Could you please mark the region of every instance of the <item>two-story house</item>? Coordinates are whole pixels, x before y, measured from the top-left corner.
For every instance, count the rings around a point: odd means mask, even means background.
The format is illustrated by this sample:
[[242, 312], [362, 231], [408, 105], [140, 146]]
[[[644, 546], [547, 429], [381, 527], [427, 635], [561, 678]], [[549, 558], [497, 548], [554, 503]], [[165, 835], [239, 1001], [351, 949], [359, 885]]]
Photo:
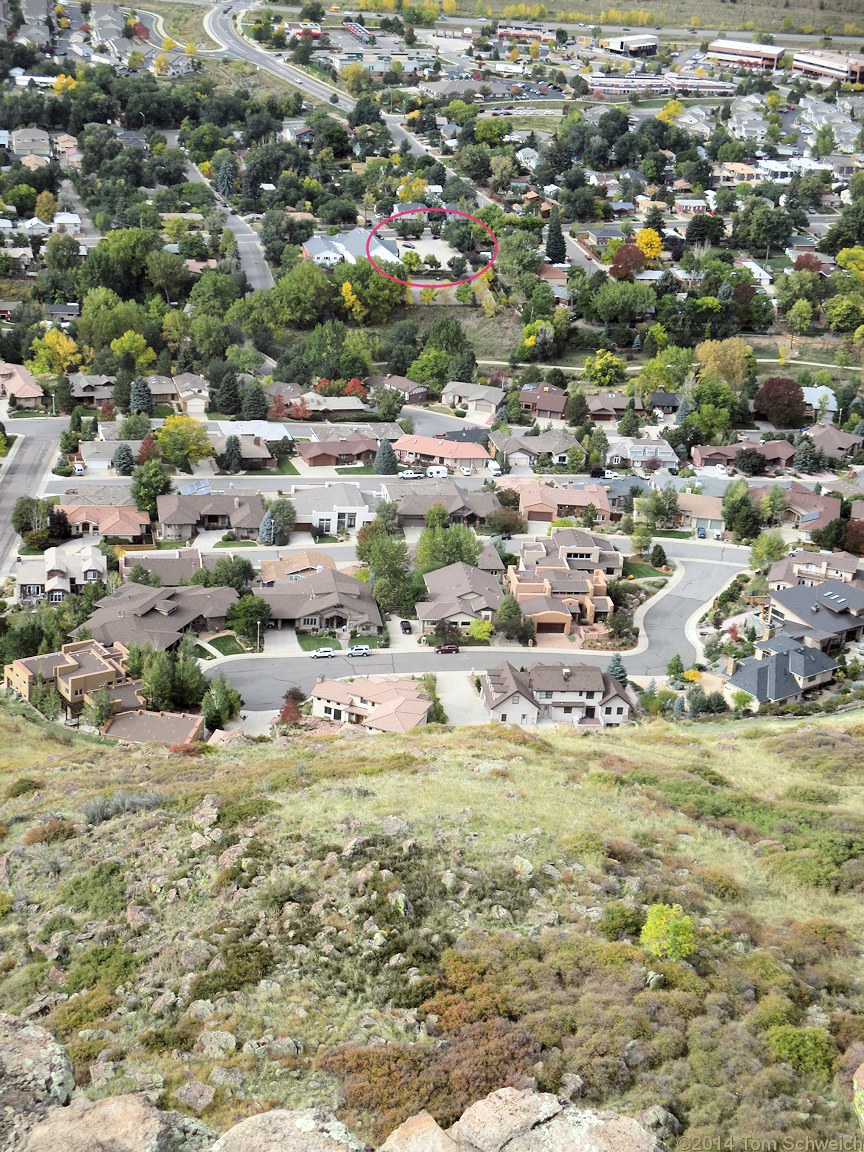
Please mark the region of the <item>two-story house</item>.
[[584, 727], [617, 727], [629, 721], [633, 704], [626, 689], [610, 675], [597, 667], [581, 664], [536, 664], [522, 672], [506, 661], [486, 672], [481, 681], [481, 696], [491, 721], [526, 726], [561, 723]]
[[59, 603], [71, 595], [75, 595], [88, 585], [107, 578], [107, 558], [97, 547], [86, 547], [76, 552], [67, 549], [49, 548], [41, 556], [21, 558], [16, 567], [18, 601], [26, 605], [46, 600], [52, 604]]

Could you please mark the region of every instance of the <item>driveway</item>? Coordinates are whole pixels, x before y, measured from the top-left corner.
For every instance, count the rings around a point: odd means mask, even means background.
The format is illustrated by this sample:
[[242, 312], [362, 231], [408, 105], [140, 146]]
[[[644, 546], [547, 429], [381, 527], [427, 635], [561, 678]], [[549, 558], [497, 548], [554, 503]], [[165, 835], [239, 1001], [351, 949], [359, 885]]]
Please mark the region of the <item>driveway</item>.
[[449, 723], [457, 726], [484, 724], [490, 721], [479, 696], [476, 691], [471, 677], [462, 673], [444, 672], [437, 674], [436, 681], [437, 691]]

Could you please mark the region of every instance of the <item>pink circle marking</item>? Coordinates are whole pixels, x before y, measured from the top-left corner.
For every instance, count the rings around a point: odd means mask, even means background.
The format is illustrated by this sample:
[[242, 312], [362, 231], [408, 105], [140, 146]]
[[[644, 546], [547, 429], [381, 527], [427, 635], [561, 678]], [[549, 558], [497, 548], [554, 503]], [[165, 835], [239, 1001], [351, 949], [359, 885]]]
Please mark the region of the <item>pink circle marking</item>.
[[[365, 253], [370, 263], [377, 272], [389, 280], [409, 287], [442, 289], [456, 287], [462, 284], [470, 283], [482, 276], [494, 263], [498, 254], [498, 240], [491, 228], [482, 220], [465, 212], [450, 208], [439, 208], [434, 207], [414, 208], [394, 214], [383, 219], [372, 229], [366, 242]], [[483, 228], [492, 240], [493, 248], [491, 259], [481, 270], [459, 281], [432, 284], [423, 282], [414, 282], [398, 278], [385, 271], [371, 256], [370, 249], [372, 240], [380, 228], [392, 221], [421, 212], [430, 213], [450, 214], [467, 219]]]

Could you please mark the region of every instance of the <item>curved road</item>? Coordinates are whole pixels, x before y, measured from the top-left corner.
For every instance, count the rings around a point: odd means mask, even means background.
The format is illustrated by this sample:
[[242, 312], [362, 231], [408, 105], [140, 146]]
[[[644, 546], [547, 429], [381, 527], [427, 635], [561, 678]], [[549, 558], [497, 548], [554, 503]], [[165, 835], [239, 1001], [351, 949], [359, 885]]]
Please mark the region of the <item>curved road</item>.
[[[337, 678], [360, 674], [420, 674], [430, 671], [483, 671], [506, 659], [520, 666], [528, 662], [553, 663], [585, 663], [606, 667], [611, 653], [545, 649], [470, 648], [454, 655], [438, 655], [419, 647], [416, 653], [404, 650], [375, 652], [371, 657], [352, 659], [342, 655], [320, 662], [306, 655], [269, 658], [265, 656], [231, 659], [203, 668], [209, 679], [221, 672], [241, 694], [249, 710], [265, 710], [279, 708], [286, 690], [294, 684], [309, 692], [320, 675]], [[678, 653], [688, 663], [699, 656], [685, 635], [686, 622], [705, 604], [713, 599], [733, 575], [745, 566], [749, 549], [722, 546], [713, 558], [690, 557], [678, 562], [684, 573], [671, 591], [658, 597], [646, 611], [643, 628], [649, 644], [644, 651], [623, 656], [629, 674], [662, 677], [672, 656]], [[688, 541], [663, 541], [667, 544], [688, 545]]]

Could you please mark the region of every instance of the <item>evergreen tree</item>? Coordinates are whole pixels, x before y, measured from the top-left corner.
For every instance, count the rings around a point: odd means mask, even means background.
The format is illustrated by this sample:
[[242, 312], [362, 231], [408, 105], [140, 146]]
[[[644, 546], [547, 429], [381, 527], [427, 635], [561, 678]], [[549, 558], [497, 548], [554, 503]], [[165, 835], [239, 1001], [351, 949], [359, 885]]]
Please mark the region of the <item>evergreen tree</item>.
[[618, 424], [618, 431], [619, 435], [629, 437], [638, 437], [641, 427], [641, 423], [635, 409], [635, 402], [631, 399], [621, 419]]
[[451, 375], [453, 380], [464, 382], [472, 382], [476, 366], [476, 359], [473, 351], [469, 348], [464, 348], [454, 356], [451, 362]]
[[658, 568], [662, 568], [666, 566], [668, 562], [665, 551], [661, 545], [658, 543], [654, 545], [650, 554], [650, 562], [653, 567]]
[[670, 679], [678, 681], [683, 680], [685, 670], [683, 661], [680, 655], [676, 653], [667, 664], [667, 675]]
[[388, 439], [382, 439], [379, 444], [373, 466], [375, 474], [380, 475], [395, 475], [397, 472], [397, 461], [395, 453], [391, 444]]
[[71, 415], [68, 427], [68, 431], [80, 433], [82, 430], [82, 417], [80, 407], [76, 406]]
[[681, 719], [684, 717], [686, 709], [685, 701], [683, 696], [676, 696], [673, 704], [672, 711], [673, 716], [677, 719]]
[[581, 390], [577, 389], [570, 394], [566, 401], [564, 413], [566, 419], [568, 423], [574, 426], [582, 425], [590, 420], [590, 412], [584, 394]]
[[217, 170], [215, 178], [215, 183], [218, 190], [223, 197], [227, 199], [233, 191], [236, 172], [234, 165], [230, 159], [225, 159]]
[[239, 438], [235, 435], [231, 435], [227, 437], [224, 452], [222, 458], [222, 466], [224, 471], [233, 474], [239, 473], [243, 468], [242, 452]]
[[620, 654], [616, 652], [613, 655], [605, 671], [620, 684], [625, 687], [628, 685], [628, 676]]
[[235, 373], [228, 371], [216, 389], [214, 397], [216, 410], [226, 415], [238, 415], [241, 409], [242, 401], [240, 391]]
[[799, 441], [793, 457], [793, 465], [795, 469], [806, 474], [816, 472], [819, 467], [819, 455], [811, 439], [804, 435]]
[[504, 596], [496, 613], [494, 622], [496, 631], [501, 633], [510, 639], [516, 638], [519, 634], [523, 624], [523, 615], [520, 605], [514, 596], [508, 594]]
[[288, 544], [296, 522], [296, 510], [292, 502], [286, 499], [279, 499], [270, 505], [269, 510], [272, 515], [275, 528], [275, 544], [280, 547]]
[[551, 213], [547, 231], [546, 253], [552, 263], [557, 264], [564, 263], [566, 255], [566, 244], [560, 222], [558, 208], [553, 208]]
[[121, 442], [113, 454], [111, 463], [116, 473], [121, 476], [130, 476], [134, 470], [135, 462], [131, 448], [125, 442]]
[[144, 667], [142, 679], [142, 693], [149, 709], [155, 711], [167, 711], [171, 709], [173, 700], [173, 684], [174, 680], [173, 669], [170, 657], [166, 652], [161, 651], [152, 654], [147, 660]]
[[152, 417], [155, 411], [155, 405], [149, 385], [142, 378], [137, 378], [132, 383], [130, 393], [129, 409], [131, 413], [141, 412]]
[[242, 697], [228, 683], [221, 674], [214, 678], [203, 698], [201, 708], [206, 726], [211, 731], [222, 728], [238, 715], [243, 703]]
[[275, 533], [276, 531], [274, 518], [272, 512], [268, 509], [263, 516], [259, 530], [259, 542], [266, 545], [273, 545], [275, 540]]
[[198, 708], [208, 687], [206, 679], [194, 654], [195, 642], [191, 634], [186, 634], [180, 644], [173, 672], [172, 699], [173, 707], [179, 710], [186, 711]]
[[261, 384], [256, 381], [245, 387], [242, 396], [241, 412], [243, 420], [267, 420], [268, 403], [266, 395]]

